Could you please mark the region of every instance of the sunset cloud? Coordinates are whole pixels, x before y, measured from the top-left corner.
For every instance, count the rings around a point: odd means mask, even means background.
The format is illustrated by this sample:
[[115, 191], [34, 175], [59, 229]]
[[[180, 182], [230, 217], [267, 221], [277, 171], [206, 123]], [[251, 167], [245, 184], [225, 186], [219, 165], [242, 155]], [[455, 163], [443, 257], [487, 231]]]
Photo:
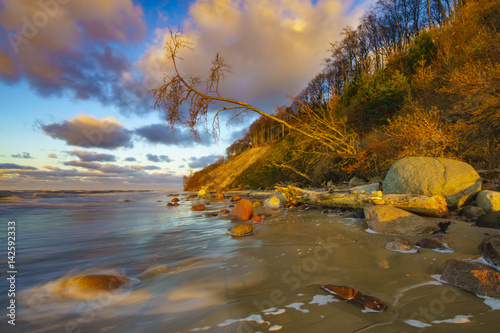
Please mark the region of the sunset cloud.
[[16, 164], [12, 163], [0, 163], [0, 169], [5, 169], [24, 170], [37, 170], [37, 168], [36, 167], [21, 165]]
[[135, 129], [134, 133], [141, 138], [150, 143], [168, 145], [176, 145], [184, 148], [196, 146], [197, 144], [207, 146], [211, 145], [213, 142], [210, 136], [206, 133], [200, 133], [200, 140], [198, 143], [189, 132], [188, 130], [176, 129], [175, 132], [168, 128], [167, 128], [166, 124], [151, 124], [153, 125], [148, 125]]
[[70, 155], [79, 157], [80, 160], [86, 162], [95, 162], [93, 161], [102, 162], [112, 162], [116, 161], [116, 157], [115, 155], [107, 154], [103, 154], [94, 152], [77, 150], [74, 150], [67, 153]]
[[189, 159], [191, 162], [187, 164], [190, 168], [195, 169], [202, 168], [213, 163], [221, 156], [213, 154], [212, 155], [208, 155], [200, 157], [190, 157]]
[[46, 135], [63, 140], [69, 145], [84, 147], [91, 147], [108, 149], [112, 149], [120, 147], [124, 147], [131, 148], [133, 145], [130, 131], [126, 129], [112, 116], [101, 119], [85, 115], [79, 115], [70, 120], [65, 120], [59, 123], [54, 123], [42, 125], [42, 129]]
[[31, 157], [30, 153], [26, 152], [22, 152], [24, 153], [12, 154], [11, 153], [11, 157], [18, 158], [28, 159], [32, 159], [34, 157]]
[[155, 162], [166, 162], [168, 163], [173, 161], [169, 158], [169, 157], [165, 155], [161, 155], [147, 154], [146, 156], [148, 160], [148, 161]]
[[49, 153], [48, 156], [50, 158], [58, 158], [57, 155], [58, 154], [53, 153]]

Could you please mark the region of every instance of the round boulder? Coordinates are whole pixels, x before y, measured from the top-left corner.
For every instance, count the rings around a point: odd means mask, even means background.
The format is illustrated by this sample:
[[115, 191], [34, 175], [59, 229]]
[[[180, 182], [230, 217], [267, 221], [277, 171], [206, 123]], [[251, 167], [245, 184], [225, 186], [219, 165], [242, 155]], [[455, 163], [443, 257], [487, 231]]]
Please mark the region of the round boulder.
[[492, 191], [482, 191], [480, 192], [479, 192], [476, 198], [476, 204], [480, 207], [484, 209], [487, 213], [490, 213], [500, 211], [500, 192]]
[[115, 275], [86, 275], [72, 278], [61, 282], [56, 286], [57, 290], [62, 297], [84, 300], [94, 299], [95, 298], [104, 296], [130, 284], [131, 280], [125, 276]]
[[439, 230], [439, 227], [433, 222], [427, 220], [419, 216], [392, 206], [378, 205], [373, 205], [364, 207], [364, 213], [368, 227], [374, 231], [379, 233], [405, 235], [414, 235], [431, 233], [431, 232]]
[[447, 202], [448, 206], [460, 208], [472, 194], [474, 194], [480, 190], [482, 181], [478, 174], [471, 165], [460, 161], [443, 158], [421, 157], [407, 157], [398, 160], [392, 165], [385, 178], [383, 184], [383, 194], [390, 194], [436, 195], [445, 197]]

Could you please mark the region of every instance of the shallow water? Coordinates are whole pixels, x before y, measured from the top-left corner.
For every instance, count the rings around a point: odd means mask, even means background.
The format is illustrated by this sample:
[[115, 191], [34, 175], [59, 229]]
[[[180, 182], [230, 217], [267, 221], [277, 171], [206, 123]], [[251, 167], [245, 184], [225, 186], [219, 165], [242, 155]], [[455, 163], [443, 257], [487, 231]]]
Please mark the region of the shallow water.
[[[500, 322], [499, 302], [490, 302], [439, 281], [444, 261], [449, 258], [478, 259], [477, 245], [487, 235], [499, 234], [498, 230], [473, 227], [464, 222], [454, 222], [444, 237], [454, 253], [441, 253], [425, 249], [412, 254], [389, 251], [383, 247], [394, 237], [367, 232], [364, 220], [344, 219], [334, 214], [321, 214], [321, 209], [286, 213], [282, 210], [256, 209], [269, 216], [256, 226], [256, 232], [251, 236], [235, 238], [228, 235], [227, 230], [237, 222], [224, 217], [205, 217], [206, 213], [228, 207], [229, 202], [189, 201], [181, 194], [179, 207], [164, 207], [171, 198], [163, 192], [130, 192], [84, 193], [17, 193], [13, 196], [0, 198], [1, 225], [6, 230], [7, 221], [16, 220], [17, 234], [17, 303], [16, 332], [260, 332], [441, 332], [448, 329], [458, 332], [495, 332]], [[77, 275], [109, 272], [122, 273], [134, 279], [134, 286], [108, 297], [85, 302], [60, 299], [50, 291], [52, 286], [62, 279]], [[389, 309], [382, 313], [373, 313], [330, 296], [319, 287], [325, 284], [346, 285], [387, 302]], [[205, 202], [208, 208], [204, 213], [191, 211], [190, 206]], [[7, 283], [0, 283], [3, 309], [6, 303]], [[421, 237], [409, 237], [413, 244]], [[6, 237], [2, 237], [1, 246], [5, 248]], [[6, 259], [0, 258], [3, 266]]]

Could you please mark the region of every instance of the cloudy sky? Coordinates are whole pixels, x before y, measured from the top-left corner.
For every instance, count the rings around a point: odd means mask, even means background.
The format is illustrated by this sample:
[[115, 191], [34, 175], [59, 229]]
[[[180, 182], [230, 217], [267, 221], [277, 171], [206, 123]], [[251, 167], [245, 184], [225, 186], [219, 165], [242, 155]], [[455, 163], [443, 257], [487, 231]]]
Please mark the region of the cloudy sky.
[[213, 162], [225, 152], [225, 148], [241, 135], [243, 129], [253, 118], [232, 126], [222, 124], [220, 140], [216, 142], [206, 133], [197, 143], [185, 128], [167, 129], [164, 116], [152, 108], [153, 100], [148, 91], [161, 85], [164, 75], [171, 70], [164, 56], [163, 46], [170, 27], [179, 28], [193, 42], [194, 50], [182, 54], [182, 71], [203, 76], [216, 53], [220, 52], [232, 67], [232, 73], [227, 76], [221, 89], [223, 95], [243, 100], [271, 113], [276, 106], [288, 103], [287, 97], [298, 93], [321, 68], [321, 62], [328, 54], [329, 43], [337, 40], [343, 27], [354, 24], [372, 0], [193, 0], [189, 1], [107, 0], [0, 0], [0, 189], [182, 189], [182, 176]]

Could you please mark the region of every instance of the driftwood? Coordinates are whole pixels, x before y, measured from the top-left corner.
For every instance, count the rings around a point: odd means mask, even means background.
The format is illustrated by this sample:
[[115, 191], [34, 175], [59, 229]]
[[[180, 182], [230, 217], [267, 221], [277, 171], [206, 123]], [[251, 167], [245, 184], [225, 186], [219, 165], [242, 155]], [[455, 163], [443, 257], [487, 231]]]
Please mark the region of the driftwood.
[[276, 190], [282, 193], [285, 199], [293, 204], [300, 202], [308, 204], [330, 207], [361, 209], [368, 205], [390, 205], [414, 213], [428, 216], [439, 217], [443, 217], [448, 215], [448, 210], [446, 200], [443, 196], [430, 196], [402, 194], [391, 194], [383, 195], [381, 191], [375, 191], [371, 193], [364, 192], [360, 193], [338, 193], [320, 192], [305, 190], [294, 186], [280, 187], [276, 186]]

